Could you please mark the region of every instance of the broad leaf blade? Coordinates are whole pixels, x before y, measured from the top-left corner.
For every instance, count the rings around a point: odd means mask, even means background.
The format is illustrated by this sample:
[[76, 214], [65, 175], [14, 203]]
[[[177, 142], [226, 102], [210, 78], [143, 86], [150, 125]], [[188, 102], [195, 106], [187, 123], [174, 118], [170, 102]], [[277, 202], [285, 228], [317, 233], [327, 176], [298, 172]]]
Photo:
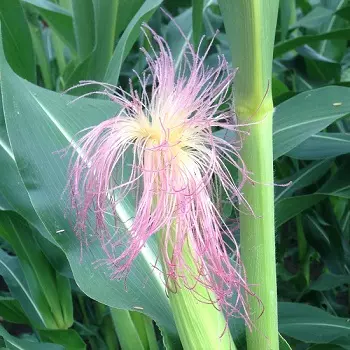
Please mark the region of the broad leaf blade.
[[276, 159], [294, 148], [311, 136], [319, 132], [338, 119], [350, 113], [350, 88], [340, 87], [333, 87], [331, 86], [302, 93], [277, 106], [274, 116], [274, 130], [273, 134], [274, 150], [274, 158]]
[[0, 274], [4, 279], [13, 297], [18, 300], [30, 321], [37, 327], [46, 327], [46, 322], [44, 313], [40, 309], [36, 302], [30, 293], [25, 277], [20, 265], [18, 258], [8, 255], [7, 253], [0, 249]]
[[[71, 326], [73, 322], [73, 308], [71, 296], [71, 291], [69, 282], [65, 281], [66, 277], [60, 277], [57, 281], [56, 273], [42, 252], [33, 235], [32, 230], [25, 220], [15, 213], [0, 212], [0, 236], [10, 243], [16, 254], [19, 259], [27, 280], [31, 293], [37, 304], [42, 306], [41, 309], [45, 311], [46, 319], [52, 319], [53, 326], [50, 328], [67, 328]], [[60, 296], [63, 296], [66, 300], [61, 300]]]
[[[56, 152], [68, 146], [77, 132], [89, 126], [98, 124], [102, 121], [115, 115], [119, 109], [116, 104], [108, 101], [100, 101], [84, 99], [70, 105], [71, 97], [53, 93], [33, 85], [21, 79], [12, 72], [6, 63], [3, 63], [1, 76], [4, 110], [9, 136], [19, 170], [32, 202], [37, 213], [54, 239], [58, 242], [68, 257], [77, 284], [88, 296], [112, 307], [130, 309], [141, 307], [146, 314], [173, 333], [175, 328], [168, 301], [164, 291], [164, 285], [159, 273], [152, 268], [156, 259], [157, 251], [152, 240], [135, 261], [127, 280], [127, 292], [126, 294], [124, 281], [110, 280], [112, 271], [104, 265], [98, 268], [92, 265], [97, 261], [104, 261], [106, 256], [99, 243], [95, 240], [81, 254], [81, 244], [72, 231], [72, 223], [74, 219], [71, 212], [67, 211], [67, 197], [62, 197], [67, 181], [67, 168], [69, 159], [60, 157]], [[123, 211], [128, 216], [133, 212], [124, 205]], [[93, 230], [87, 233], [93, 236]]]
[[345, 154], [350, 153], [350, 134], [344, 133], [330, 133], [322, 132], [312, 136], [307, 139], [287, 153], [287, 155], [293, 158], [305, 160], [313, 160], [329, 158], [334, 157]]
[[62, 346], [54, 344], [46, 343], [39, 343], [26, 340], [22, 339], [20, 339], [11, 335], [1, 326], [0, 327], [0, 336], [4, 338], [6, 346], [6, 349], [17, 350], [64, 350], [66, 349]]
[[46, 0], [22, 0], [29, 6], [40, 14], [47, 22], [54, 31], [67, 46], [71, 49], [73, 53], [76, 53], [76, 45], [74, 33], [72, 16], [70, 12], [51, 2]]
[[22, 77], [32, 82], [36, 82], [36, 76], [35, 57], [32, 45], [31, 36], [21, 3], [19, 0], [13, 0], [9, 1], [0, 1], [0, 16], [3, 34], [3, 43], [6, 57], [13, 70]]
[[104, 82], [105, 82], [117, 85], [122, 64], [135, 42], [140, 32], [140, 27], [142, 23], [148, 21], [155, 11], [160, 5], [162, 2], [162, 0], [147, 0], [135, 15], [125, 30], [118, 43], [115, 49], [111, 60], [108, 66], [106, 74], [104, 78]]
[[333, 316], [318, 308], [303, 304], [295, 303], [286, 303], [279, 303], [279, 329], [281, 333], [302, 341], [310, 343], [331, 343], [336, 344], [338, 343], [337, 338], [350, 337], [350, 325], [347, 319]]
[[[284, 186], [276, 187], [275, 194], [275, 202], [277, 202], [285, 197], [289, 197], [298, 190], [316, 182], [320, 178], [327, 172], [334, 160], [327, 159], [322, 161], [312, 163], [298, 172], [292, 176], [288, 178], [282, 180], [278, 183]], [[291, 182], [288, 186], [285, 185]]]
[[297, 196], [283, 199], [278, 202], [275, 209], [276, 225], [277, 228], [300, 213], [310, 208], [318, 203], [322, 200], [326, 198], [326, 196], [321, 194], [310, 194], [312, 195]]
[[5, 320], [12, 323], [23, 324], [30, 324], [30, 322], [24, 313], [20, 304], [15, 298], [5, 297], [0, 297], [0, 316]]
[[94, 12], [92, 0], [72, 0], [73, 14], [73, 25], [76, 38], [77, 46], [77, 52], [79, 56], [79, 60], [81, 61], [87, 57], [92, 51], [94, 47], [95, 43], [95, 25]]
[[38, 332], [42, 341], [47, 342], [58, 344], [63, 346], [67, 350], [86, 350], [86, 345], [79, 335], [75, 330], [71, 329], [67, 329], [65, 330], [39, 330]]

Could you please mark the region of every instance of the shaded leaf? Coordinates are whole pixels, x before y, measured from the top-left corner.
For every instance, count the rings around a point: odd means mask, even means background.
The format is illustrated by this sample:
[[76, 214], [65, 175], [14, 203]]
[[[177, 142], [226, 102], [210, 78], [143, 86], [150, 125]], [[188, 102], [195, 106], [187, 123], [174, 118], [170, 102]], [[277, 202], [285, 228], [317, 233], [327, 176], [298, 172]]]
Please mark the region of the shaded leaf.
[[130, 51], [136, 40], [140, 32], [140, 27], [143, 22], [147, 22], [162, 2], [162, 0], [146, 0], [128, 25], [123, 34], [119, 40], [107, 69], [107, 71], [104, 78], [104, 82], [110, 83], [116, 85], [118, 84], [119, 77], [121, 66], [127, 55]]
[[81, 61], [84, 59], [93, 51], [95, 43], [95, 27], [94, 10], [92, 0], [72, 0], [73, 16], [73, 25], [76, 38], [77, 48], [77, 52], [79, 56], [79, 60]]
[[204, 0], [193, 0], [192, 3], [192, 19], [193, 37], [194, 47], [197, 48], [202, 35], [203, 19], [203, 10]]
[[337, 275], [329, 273], [325, 273], [318, 277], [317, 281], [313, 281], [309, 288], [312, 290], [321, 291], [325, 291], [341, 286], [345, 284], [349, 284], [350, 286], [350, 275]]
[[73, 26], [73, 22], [71, 13], [57, 5], [49, 1], [45, 0], [21, 0], [33, 9], [37, 11], [45, 20], [53, 30], [60, 38], [70, 49], [74, 54], [76, 51], [76, 45]]
[[34, 342], [22, 339], [20, 339], [11, 335], [0, 325], [0, 336], [4, 338], [6, 346], [6, 349], [17, 350], [64, 350], [66, 349], [62, 346], [54, 344], [46, 343], [42, 343]]
[[30, 322], [24, 313], [19, 302], [16, 299], [8, 297], [0, 297], [0, 316], [5, 320], [12, 323], [23, 324], [29, 324]]
[[[25, 274], [30, 292], [39, 308], [45, 313], [45, 318], [47, 323], [52, 319], [52, 326], [47, 325], [47, 328], [67, 328], [71, 326], [73, 322], [73, 309], [69, 283], [64, 282], [64, 276], [59, 280], [63, 283], [57, 283], [56, 273], [49, 263], [40, 249], [34, 238], [30, 227], [20, 216], [14, 213], [0, 212], [0, 236], [10, 243], [20, 261], [23, 270]], [[61, 295], [66, 296], [68, 300], [60, 299], [58, 291], [60, 291]], [[69, 289], [64, 293], [65, 288]]]
[[82, 350], [86, 349], [86, 345], [82, 339], [76, 331], [72, 329], [67, 329], [65, 330], [39, 330], [38, 332], [40, 337], [43, 342], [48, 342], [58, 344], [64, 346], [64, 350]]
[[334, 160], [327, 159], [325, 160], [311, 163], [311, 164], [299, 171], [292, 176], [278, 182], [281, 184], [286, 184], [290, 182], [292, 183], [288, 186], [280, 187], [276, 187], [275, 194], [275, 202], [276, 202], [286, 197], [290, 196], [298, 190], [303, 188], [309, 185], [314, 183], [325, 174], [330, 167]]
[[311, 29], [319, 27], [321, 23], [329, 23], [330, 20], [334, 12], [331, 10], [324, 7], [318, 6], [317, 6], [304, 16], [295, 23], [292, 28], [302, 27], [306, 28]]
[[327, 158], [336, 157], [340, 155], [350, 153], [350, 134], [340, 133], [330, 133], [322, 132], [318, 134], [313, 135], [304, 141], [287, 153], [287, 155], [293, 158], [300, 159], [314, 160], [319, 159], [323, 159]]
[[306, 35], [284, 41], [276, 44], [274, 48], [274, 57], [277, 57], [300, 46], [323, 40], [338, 39], [346, 39], [346, 40], [350, 39], [350, 28], [341, 29], [332, 31], [326, 33], [311, 35]]
[[317, 194], [310, 194], [312, 195], [297, 196], [283, 199], [276, 203], [275, 211], [276, 223], [276, 229], [280, 226], [300, 213], [310, 208], [318, 203], [327, 197], [325, 195]]
[[309, 228], [305, 231], [307, 240], [312, 247], [318, 252], [326, 263], [331, 272], [338, 274], [345, 274], [345, 260], [344, 243], [341, 234], [340, 229], [335, 221], [332, 211], [333, 209], [329, 207], [329, 203], [326, 203], [326, 209], [328, 209], [329, 215], [326, 222], [319, 218], [319, 215], [306, 215], [304, 220], [306, 223], [305, 228]]
[[311, 136], [317, 133], [325, 128], [333, 122], [349, 113], [350, 113], [350, 89], [343, 87], [333, 87], [331, 86], [302, 93], [284, 102], [277, 106], [274, 116], [274, 129], [273, 133], [274, 151], [274, 158], [276, 159], [294, 148]]
[[279, 303], [279, 329], [281, 333], [290, 337], [309, 343], [319, 343], [324, 344], [329, 343], [338, 344], [338, 338], [346, 337], [350, 337], [350, 324], [346, 319], [333, 316], [318, 308], [303, 304], [283, 302], [284, 303]]
[[350, 170], [350, 166], [349, 162], [345, 162], [338, 170], [329, 180], [319, 191], [319, 193], [330, 194], [328, 195], [336, 196], [344, 198], [350, 198], [350, 182], [349, 178]]
[[18, 300], [30, 321], [37, 327], [45, 327], [46, 325], [45, 315], [42, 312], [36, 302], [31, 295], [26, 281], [25, 276], [21, 268], [18, 258], [10, 256], [2, 250], [0, 250], [0, 273], [4, 279], [10, 291], [12, 296]]
[[4, 50], [8, 61], [14, 71], [20, 76], [32, 82], [36, 82], [36, 76], [35, 57], [32, 45], [31, 37], [28, 25], [21, 4], [20, 0], [13, 0], [9, 1], [0, 1], [0, 15], [2, 30]]
[[[104, 264], [97, 268], [93, 265], [96, 261], [105, 262], [106, 256], [98, 241], [92, 239], [87, 248], [82, 250], [81, 241], [74, 235], [71, 223], [75, 220], [74, 213], [67, 211], [68, 196], [64, 191], [67, 181], [68, 156], [63, 159], [56, 152], [68, 146], [78, 131], [101, 122], [115, 115], [119, 109], [118, 105], [109, 101], [83, 99], [67, 106], [73, 98], [48, 91], [28, 83], [16, 76], [9, 68], [4, 60], [0, 60], [2, 64], [1, 71], [4, 109], [7, 126], [16, 161], [22, 178], [34, 207], [48, 231], [65, 252], [70, 263], [77, 284], [87, 295], [109, 306], [125, 309], [131, 309], [142, 306], [144, 312], [170, 332], [176, 334], [174, 322], [170, 310], [169, 303], [164, 291], [164, 284], [159, 272], [155, 272], [153, 267], [158, 252], [154, 240], [150, 239], [147, 245], [135, 261], [127, 279], [127, 293], [124, 281], [111, 280], [112, 271]], [[123, 223], [133, 216], [132, 201], [124, 203], [117, 209]], [[93, 237], [93, 227], [88, 227], [88, 237]], [[124, 247], [119, 247], [114, 254], [118, 254]]]

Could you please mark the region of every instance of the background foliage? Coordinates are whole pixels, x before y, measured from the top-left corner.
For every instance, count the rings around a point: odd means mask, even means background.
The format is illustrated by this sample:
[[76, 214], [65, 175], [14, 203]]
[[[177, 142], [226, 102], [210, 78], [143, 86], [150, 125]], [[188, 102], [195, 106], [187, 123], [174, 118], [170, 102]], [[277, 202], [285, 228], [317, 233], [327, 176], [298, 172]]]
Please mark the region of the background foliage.
[[[104, 99], [83, 99], [68, 105], [74, 97], [59, 93], [85, 79], [94, 79], [128, 87], [129, 78], [137, 84], [133, 70], [140, 74], [147, 64], [138, 48], [150, 46], [139, 26], [144, 22], [166, 37], [175, 59], [179, 63], [187, 40], [192, 40], [197, 47], [202, 34], [206, 35], [200, 49], [204, 51], [218, 30], [206, 61], [207, 65], [215, 65], [217, 54], [224, 54], [230, 62], [229, 47], [217, 1], [185, 0], [177, 1], [145, 0], [1, 0], [0, 5], [1, 39], [0, 60], [1, 99], [0, 112], [0, 275], [0, 306], [2, 346], [11, 349], [134, 349], [181, 348], [163, 284], [158, 275], [151, 273], [150, 263], [157, 253], [152, 240], [143, 255], [138, 258], [127, 280], [127, 293], [124, 282], [110, 279], [110, 270], [105, 266], [96, 267], [95, 262], [103, 259], [103, 253], [93, 238], [82, 255], [80, 241], [73, 236], [71, 223], [74, 218], [68, 209], [65, 189], [68, 157], [61, 157], [58, 151], [64, 149], [79, 130], [98, 123], [116, 113], [119, 107]], [[278, 288], [279, 296], [279, 331], [293, 349], [350, 349], [349, 239], [350, 233], [350, 161], [350, 125], [348, 116], [350, 112], [350, 3], [346, 0], [280, 0], [279, 18], [276, 33], [271, 87], [276, 108], [274, 118], [275, 182], [283, 186], [275, 186]], [[238, 320], [232, 320], [230, 328], [238, 347], [244, 349], [244, 329]], [[228, 221], [237, 215], [230, 206], [224, 205], [223, 209]], [[171, 14], [182, 30], [182, 34], [161, 10], [160, 6]], [[125, 205], [132, 217], [132, 198]], [[80, 90], [69, 92], [79, 95], [89, 90]]]

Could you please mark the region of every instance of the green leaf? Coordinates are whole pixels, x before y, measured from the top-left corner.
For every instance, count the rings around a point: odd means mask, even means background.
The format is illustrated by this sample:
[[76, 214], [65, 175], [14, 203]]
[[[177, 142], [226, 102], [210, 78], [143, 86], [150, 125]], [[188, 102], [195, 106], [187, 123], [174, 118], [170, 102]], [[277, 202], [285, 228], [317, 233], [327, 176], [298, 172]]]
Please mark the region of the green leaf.
[[272, 94], [274, 99], [283, 94], [285, 94], [289, 92], [289, 90], [287, 86], [280, 80], [274, 77], [272, 79]]
[[34, 342], [22, 339], [20, 339], [11, 335], [0, 325], [0, 335], [4, 340], [6, 345], [6, 349], [17, 350], [65, 350], [65, 348], [59, 345], [47, 343], [42, 343]]
[[333, 162], [332, 158], [321, 161], [312, 163], [295, 174], [278, 182], [281, 184], [286, 184], [290, 182], [292, 183], [287, 186], [281, 187], [277, 187], [275, 193], [275, 203], [282, 199], [290, 196], [298, 190], [316, 182], [320, 178], [327, 172]]
[[[347, 49], [347, 40], [343, 38], [340, 38], [335, 40], [326, 40], [319, 43], [319, 47], [318, 49], [321, 55], [340, 61], [344, 55]], [[334, 14], [328, 22], [323, 23], [320, 27], [322, 32], [330, 32], [335, 30], [344, 29], [348, 27], [348, 22], [341, 18], [341, 17]], [[329, 9], [335, 12], [340, 9], [344, 4], [345, 6], [348, 0], [333, 0], [331, 1], [326, 1], [324, 5]]]
[[35, 227], [39, 230], [42, 235], [51, 240], [52, 243], [57, 244], [50, 234], [49, 234], [34, 210], [29, 198], [28, 193], [19, 174], [11, 147], [6, 139], [7, 138], [6, 129], [1, 129], [4, 136], [0, 141], [0, 163], [6, 166], [7, 172], [0, 172], [0, 191], [2, 194], [15, 210], [30, 222]]
[[124, 30], [139, 10], [143, 4], [145, 0], [119, 0], [116, 29], [115, 38], [119, 38], [119, 36]]
[[325, 128], [333, 122], [349, 113], [350, 113], [350, 88], [330, 86], [302, 93], [282, 103], [276, 107], [274, 118], [274, 130], [273, 134], [274, 150], [274, 159], [290, 151], [311, 136], [317, 133]]
[[346, 347], [330, 344], [316, 344], [306, 349], [309, 350], [343, 350], [348, 348]]
[[[57, 33], [51, 30], [50, 29], [51, 43], [51, 50], [53, 49], [55, 56], [56, 64], [57, 62], [58, 72], [59, 78], [56, 84], [56, 90], [61, 89], [62, 81], [62, 77], [65, 71], [67, 65], [67, 48], [65, 44], [61, 39]], [[75, 60], [73, 55], [73, 59], [71, 56], [71, 62]]]
[[301, 55], [304, 58], [306, 67], [307, 75], [307, 80], [312, 82], [316, 82], [320, 81], [325, 82], [334, 81], [338, 81], [340, 78], [341, 70], [341, 66], [339, 62], [328, 58], [319, 53], [307, 45], [305, 45], [296, 49], [297, 53]]
[[39, 336], [43, 342], [48, 342], [58, 344], [64, 346], [65, 350], [86, 350], [86, 345], [82, 339], [76, 331], [72, 329], [68, 329], [66, 330], [38, 330]]
[[72, 0], [73, 14], [73, 23], [77, 46], [77, 50], [79, 58], [79, 61], [83, 61], [93, 50], [95, 45], [95, 28], [94, 9], [93, 5], [92, 0]]
[[[33, 236], [31, 229], [25, 220], [15, 213], [0, 212], [0, 236], [10, 243], [21, 263], [31, 294], [39, 307], [45, 315], [45, 319], [47, 323], [47, 328], [67, 328], [71, 326], [73, 322], [73, 309], [70, 288], [70, 284], [64, 281], [65, 277], [60, 277], [61, 283], [57, 283], [56, 273], [40, 249]], [[60, 295], [67, 297], [69, 300], [60, 300]], [[48, 325], [49, 320], [52, 320], [52, 325]], [[63, 311], [62, 305], [66, 306]], [[66, 293], [63, 289], [67, 289]]]
[[334, 196], [350, 199], [350, 182], [349, 178], [350, 168], [349, 162], [345, 162], [338, 170], [329, 180], [319, 191], [319, 193], [328, 194]]
[[350, 20], [350, 6], [343, 6], [343, 7], [338, 10], [337, 10], [335, 14], [347, 20]]
[[325, 195], [317, 194], [310, 194], [312, 195], [297, 196], [283, 199], [276, 203], [275, 211], [276, 223], [276, 229], [280, 226], [300, 213], [310, 208], [318, 203], [326, 197]]
[[94, 63], [94, 67], [95, 73], [92, 79], [102, 80], [106, 72], [113, 54], [115, 39], [115, 32], [117, 16], [118, 4], [119, 0], [106, 0], [102, 1], [98, 0], [93, 0], [95, 27], [95, 46], [92, 55], [92, 59]]
[[313, 9], [307, 14], [297, 21], [292, 27], [292, 29], [300, 27], [311, 29], [317, 28], [323, 23], [329, 23], [329, 22], [333, 15], [334, 11], [331, 10], [324, 7], [318, 6]]
[[312, 247], [318, 252], [332, 273], [341, 274], [345, 274], [345, 253], [344, 248], [347, 244], [341, 235], [341, 231], [332, 213], [333, 209], [328, 202], [325, 202], [325, 210], [328, 210], [328, 216], [324, 222], [324, 218], [320, 218], [319, 214], [307, 215], [304, 218], [304, 225], [306, 229], [305, 232], [307, 240]]
[[[75, 221], [73, 211], [67, 211], [68, 199], [65, 190], [68, 177], [67, 172], [69, 157], [61, 158], [56, 152], [67, 147], [77, 132], [90, 126], [95, 125], [115, 115], [119, 109], [118, 105], [109, 101], [82, 99], [70, 105], [72, 98], [48, 91], [31, 84], [21, 79], [12, 72], [4, 60], [0, 59], [1, 65], [1, 78], [4, 109], [8, 132], [18, 168], [34, 208], [50, 234], [63, 249], [70, 263], [77, 285], [90, 297], [110, 306], [123, 309], [143, 308], [143, 312], [148, 315], [171, 333], [176, 333], [174, 323], [160, 274], [153, 267], [158, 253], [154, 239], [150, 239], [147, 245], [135, 261], [126, 281], [127, 293], [125, 289], [125, 282], [110, 279], [112, 271], [105, 265], [97, 267], [93, 265], [97, 261], [103, 262], [107, 256], [96, 239], [89, 242], [89, 247], [82, 250], [82, 242], [74, 235], [71, 223]], [[123, 203], [118, 210], [124, 223], [134, 214], [131, 204]], [[88, 235], [93, 235], [93, 228], [89, 227]], [[124, 248], [120, 247], [114, 254], [119, 254]]]
[[103, 81], [112, 84], [117, 85], [118, 83], [121, 67], [121, 66], [131, 49], [139, 35], [142, 22], [147, 22], [151, 17], [155, 11], [161, 4], [163, 0], [147, 0], [138, 11], [131, 21], [128, 25], [120, 39], [114, 51], [113, 55], [109, 64]]
[[279, 303], [279, 331], [283, 334], [307, 343], [319, 343], [323, 344], [330, 343], [335, 344], [342, 343], [341, 337], [350, 337], [350, 324], [345, 318], [335, 317], [318, 308], [307, 305], [296, 303], [282, 302], [284, 303]]
[[[112, 37], [106, 41], [104, 32], [106, 29], [104, 11], [109, 12], [109, 7], [99, 6], [99, 2], [94, 3], [95, 18], [96, 24], [96, 37], [94, 49], [84, 60], [77, 65], [71, 73], [71, 69], [65, 77], [65, 86], [70, 87], [76, 85], [82, 80], [94, 80], [106, 82], [113, 84], [117, 84], [118, 82], [121, 66], [136, 40], [140, 32], [141, 23], [148, 20], [163, 0], [158, 0], [155, 2], [148, 0], [143, 5], [129, 24], [119, 41], [112, 55], [112, 51], [108, 53], [108, 60], [106, 57], [106, 49], [103, 43], [114, 43]], [[94, 89], [90, 87], [85, 91], [91, 91]], [[109, 35], [114, 35], [114, 32], [110, 30]], [[102, 61], [99, 57], [101, 55], [105, 57]], [[118, 11], [115, 3], [114, 11]], [[113, 46], [109, 47], [113, 50]], [[114, 22], [114, 27], [117, 25]]]
[[4, 279], [13, 297], [18, 300], [27, 316], [33, 324], [37, 327], [41, 328], [46, 326], [45, 316], [42, 312], [30, 293], [25, 277], [20, 265], [18, 257], [13, 257], [4, 252], [1, 248], [0, 250], [0, 274]]
[[350, 284], [350, 276], [348, 275], [337, 275], [327, 272], [328, 273], [324, 273], [320, 276], [319, 276], [317, 280], [312, 282], [309, 288], [311, 290], [321, 291], [325, 291], [330, 290], [343, 285], [346, 284]]
[[194, 47], [197, 48], [202, 35], [203, 19], [203, 8], [204, 0], [192, 0], [192, 19], [193, 35], [193, 39]]
[[36, 239], [47, 257], [56, 270], [68, 276], [72, 275], [66, 258], [60, 247], [58, 249], [58, 244], [45, 227], [35, 211], [30, 200], [28, 193], [20, 176], [18, 170], [10, 144], [7, 135], [2, 113], [3, 109], [1, 103], [0, 108], [0, 162], [6, 171], [0, 171], [0, 192], [10, 206], [8, 209], [15, 210], [40, 232], [40, 235], [36, 235]]
[[336, 30], [325, 33], [312, 35], [305, 35], [292, 39], [282, 42], [276, 44], [274, 48], [274, 58], [282, 55], [285, 53], [303, 45], [324, 40], [337, 39], [346, 39], [346, 40], [350, 39], [350, 28], [346, 28], [344, 29]]
[[0, 1], [0, 17], [2, 28], [4, 50], [8, 62], [16, 73], [20, 76], [32, 82], [36, 82], [36, 76], [35, 57], [32, 45], [31, 37], [28, 25], [21, 4], [20, 0], [13, 0], [9, 1]]
[[45, 0], [21, 0], [24, 2], [42, 16], [52, 29], [69, 48], [73, 54], [76, 53], [76, 45], [73, 26], [72, 14], [59, 6], [49, 1]]
[[287, 35], [290, 26], [295, 22], [296, 18], [296, 5], [294, 1], [284, 0], [280, 0], [279, 8], [280, 12], [280, 16], [281, 36], [281, 40], [284, 41]]
[[45, 49], [43, 41], [42, 32], [38, 18], [37, 19], [35, 15], [30, 17], [29, 26], [33, 43], [33, 48], [34, 48], [37, 60], [42, 76], [44, 82], [44, 86], [48, 89], [53, 89], [53, 85], [51, 73], [50, 63], [47, 55]]
[[62, 7], [48, 0], [21, 0], [24, 2], [48, 11], [59, 14], [70, 16], [72, 14], [71, 13]]
[[287, 155], [293, 158], [307, 160], [325, 159], [326, 158], [336, 157], [340, 155], [350, 153], [350, 134], [340, 133], [330, 133], [322, 132], [318, 134], [313, 135], [304, 141], [287, 153]]
[[30, 324], [30, 322], [24, 313], [18, 300], [8, 297], [2, 297], [1, 295], [0, 300], [0, 316], [5, 320], [12, 323], [23, 324]]
[[283, 337], [280, 333], [279, 336], [279, 350], [292, 350], [292, 349], [288, 343]]
[[[193, 33], [192, 22], [192, 10], [191, 8], [184, 11], [168, 24], [165, 31], [165, 37], [168, 44], [171, 50], [172, 55], [174, 60], [174, 66], [176, 70], [179, 69], [186, 47], [190, 41]], [[209, 2], [208, 1], [203, 10], [204, 12]], [[178, 27], [182, 28], [181, 29], [182, 33], [180, 32]]]
[[[117, 16], [118, 4], [118, 0], [105, 0], [107, 1], [92, 0], [83, 5], [81, 1], [76, 0], [74, 4], [76, 23], [75, 27], [78, 31], [80, 46], [82, 45], [82, 41], [87, 40], [86, 48], [83, 46], [84, 52], [80, 57], [77, 65], [73, 71], [69, 67], [69, 73], [64, 75], [65, 87], [70, 87], [76, 85], [82, 80], [91, 80], [102, 81], [113, 53], [115, 37], [114, 39]], [[86, 26], [94, 24], [94, 32], [87, 31], [88, 37], [85, 36]], [[79, 11], [82, 6], [85, 8], [84, 12]], [[87, 89], [87, 91], [92, 91], [91, 87]], [[86, 18], [81, 17], [86, 15]]]
[[129, 311], [125, 310], [120, 310], [111, 308], [111, 314], [117, 335], [122, 349], [129, 350], [137, 349], [144, 350], [145, 348], [141, 340], [138, 328], [137, 328], [132, 319]]

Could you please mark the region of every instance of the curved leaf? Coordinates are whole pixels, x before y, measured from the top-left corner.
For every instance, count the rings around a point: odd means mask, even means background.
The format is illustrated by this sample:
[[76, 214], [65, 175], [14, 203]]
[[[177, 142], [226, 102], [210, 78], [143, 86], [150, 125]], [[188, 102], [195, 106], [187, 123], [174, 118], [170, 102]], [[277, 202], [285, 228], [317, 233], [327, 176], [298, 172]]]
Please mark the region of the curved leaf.
[[53, 320], [53, 328], [67, 328], [71, 326], [73, 322], [73, 309], [70, 286], [68, 281], [65, 281], [66, 277], [57, 278], [55, 270], [50, 265], [40, 248], [35, 239], [31, 229], [27, 222], [18, 215], [14, 213], [0, 212], [0, 236], [10, 243], [17, 256], [20, 260], [21, 265], [25, 274], [29, 288], [35, 300], [46, 309], [46, 317]]
[[287, 186], [280, 187], [276, 187], [275, 192], [275, 202], [277, 202], [285, 197], [289, 197], [298, 190], [303, 188], [309, 185], [314, 183], [325, 174], [330, 167], [333, 162], [332, 158], [321, 161], [312, 163], [298, 172], [292, 176], [288, 178], [282, 180], [278, 183], [285, 184], [291, 182], [291, 184]]
[[77, 46], [77, 50], [80, 60], [85, 59], [92, 51], [94, 47], [95, 43], [95, 34], [94, 27], [95, 29], [94, 10], [92, 0], [72, 0], [73, 14], [73, 24], [75, 31]]
[[[48, 91], [28, 83], [14, 74], [4, 60], [0, 60], [2, 64], [1, 77], [4, 110], [8, 133], [18, 168], [31, 200], [36, 211], [48, 231], [65, 252], [71, 266], [77, 284], [90, 297], [110, 306], [118, 308], [130, 309], [141, 307], [145, 313], [170, 332], [175, 334], [175, 328], [164, 286], [160, 273], [154, 270], [157, 253], [155, 242], [151, 240], [136, 260], [128, 276], [126, 284], [122, 281], [111, 280], [111, 270], [106, 266], [93, 266], [97, 262], [103, 262], [106, 256], [97, 240], [92, 240], [87, 248], [83, 249], [82, 244], [72, 231], [73, 213], [67, 211], [67, 195], [64, 191], [67, 181], [67, 170], [69, 159], [60, 157], [56, 152], [68, 146], [77, 132], [91, 125], [95, 125], [116, 114], [119, 108], [114, 102], [83, 99], [68, 106], [73, 98]], [[126, 204], [117, 209], [124, 223], [132, 214], [132, 206]], [[93, 238], [93, 231], [90, 227], [89, 235]]]
[[277, 228], [303, 211], [308, 209], [320, 202], [322, 200], [326, 198], [326, 196], [321, 194], [310, 194], [312, 195], [297, 196], [283, 199], [277, 202], [275, 209], [276, 224], [276, 228]]
[[22, 77], [32, 82], [36, 82], [36, 76], [35, 57], [32, 45], [32, 42], [28, 24], [20, 1], [18, 0], [14, 0], [10, 1], [0, 1], [0, 18], [2, 27], [4, 51], [5, 51], [6, 57], [13, 70]]
[[130, 51], [136, 40], [140, 32], [140, 27], [142, 23], [148, 21], [155, 11], [160, 5], [162, 2], [162, 0], [148, 0], [144, 2], [144, 3], [128, 25], [123, 34], [119, 40], [107, 69], [107, 71], [104, 78], [104, 82], [116, 85], [118, 83], [121, 66], [126, 56]]
[[46, 0], [24, 0], [31, 8], [38, 12], [65, 44], [71, 49], [73, 53], [76, 53], [76, 45], [74, 33], [72, 16], [70, 12], [51, 2]]
[[21, 268], [18, 258], [9, 255], [0, 248], [0, 274], [4, 279], [13, 297], [18, 300], [30, 321], [37, 327], [46, 327], [46, 321], [45, 316], [43, 312], [40, 307], [34, 299], [30, 292], [22, 269]]
[[274, 159], [288, 152], [313, 135], [319, 132], [338, 119], [350, 113], [350, 88], [331, 86], [302, 93], [284, 102], [277, 106], [274, 115], [274, 129], [273, 133], [274, 153]]
[[11, 335], [0, 325], [0, 336], [3, 337], [6, 345], [6, 349], [15, 350], [66, 350], [63, 346], [55, 344], [34, 342], [18, 338]]
[[283, 334], [302, 341], [310, 343], [334, 343], [332, 344], [343, 343], [339, 340], [343, 337], [350, 337], [350, 324], [345, 318], [335, 317], [318, 308], [303, 304], [284, 302], [279, 304], [279, 331]]
[[325, 159], [326, 158], [336, 157], [340, 155], [350, 153], [350, 134], [340, 133], [330, 133], [322, 132], [312, 136], [307, 139], [287, 153], [287, 155], [293, 158], [307, 160]]
[[305, 35], [292, 39], [276, 44], [274, 48], [274, 58], [283, 55], [283, 54], [296, 48], [303, 45], [324, 40], [337, 39], [350, 39], [350, 28], [346, 28], [344, 29], [336, 30], [320, 34], [310, 35]]

